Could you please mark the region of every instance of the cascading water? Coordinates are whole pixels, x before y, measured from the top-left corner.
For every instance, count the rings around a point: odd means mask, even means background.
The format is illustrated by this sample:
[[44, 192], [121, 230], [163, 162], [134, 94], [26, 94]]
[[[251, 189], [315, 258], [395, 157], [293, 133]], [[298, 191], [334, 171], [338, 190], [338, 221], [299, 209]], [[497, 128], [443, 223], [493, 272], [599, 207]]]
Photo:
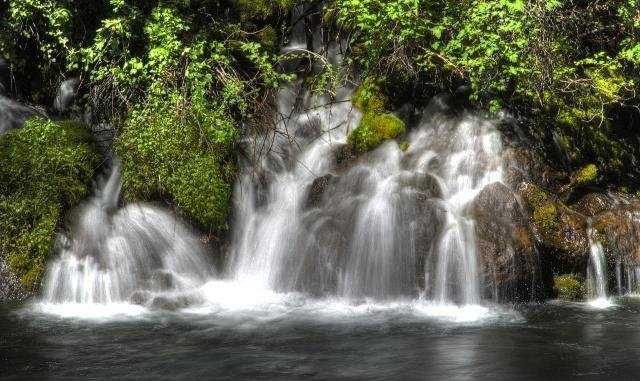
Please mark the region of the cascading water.
[[108, 179], [100, 186], [95, 195], [76, 211], [68, 234], [60, 236], [60, 256], [49, 265], [44, 284], [43, 302], [48, 305], [78, 304], [83, 305], [108, 305], [116, 303], [143, 305], [151, 307], [176, 308], [190, 304], [198, 295], [192, 292], [213, 276], [213, 268], [197, 238], [171, 213], [155, 206], [144, 204], [131, 204], [119, 209], [121, 181], [117, 163], [112, 169]]
[[279, 98], [280, 112], [293, 115], [278, 124], [272, 151], [253, 165], [249, 164], [236, 189], [236, 227], [230, 272], [233, 279], [263, 288], [289, 292], [296, 291], [354, 299], [367, 298], [378, 300], [425, 297], [440, 303], [476, 304], [480, 302], [480, 279], [473, 219], [467, 213], [468, 206], [484, 186], [502, 179], [501, 140], [493, 120], [467, 115], [452, 117], [435, 111], [407, 136], [408, 150], [404, 153], [395, 141], [389, 141], [358, 159], [345, 163], [346, 136], [357, 124], [359, 116], [347, 101], [350, 91], [343, 89], [335, 103], [322, 107], [329, 100], [321, 97], [304, 97], [296, 112], [291, 113], [293, 91], [281, 91]]
[[[446, 97], [435, 97], [423, 112], [423, 119], [402, 137], [406, 145], [390, 139], [368, 153], [357, 154], [348, 147], [347, 135], [357, 127], [362, 115], [351, 104], [352, 87], [338, 88], [332, 96], [306, 92], [302, 80], [284, 84], [277, 96], [276, 128], [244, 146], [251, 148], [235, 188], [233, 234], [223, 279], [214, 279], [214, 272], [198, 240], [171, 214], [156, 207], [137, 203], [118, 209], [120, 179], [117, 167], [96, 195], [77, 211], [58, 259], [48, 267], [44, 297], [46, 305], [127, 303], [131, 305], [182, 307], [200, 305], [207, 311], [230, 311], [264, 304], [269, 312], [303, 302], [311, 305], [336, 302], [343, 306], [404, 304], [437, 307], [440, 314], [466, 319], [456, 305], [470, 306], [481, 303], [483, 290], [475, 222], [471, 211], [475, 198], [485, 186], [503, 180], [501, 137], [497, 127], [501, 120], [448, 110]], [[326, 54], [331, 62], [339, 65], [344, 47], [333, 43]], [[293, 36], [294, 45], [283, 49], [283, 54], [300, 49], [305, 38]], [[482, 307], [469, 307], [474, 317], [487, 311]], [[298, 28], [295, 33], [304, 35], [304, 28]]]
[[590, 248], [590, 254], [587, 272], [587, 287], [590, 298], [596, 302], [602, 302], [607, 300], [606, 267], [606, 261], [602, 244], [595, 238], [595, 233], [591, 228], [587, 228], [587, 232]]

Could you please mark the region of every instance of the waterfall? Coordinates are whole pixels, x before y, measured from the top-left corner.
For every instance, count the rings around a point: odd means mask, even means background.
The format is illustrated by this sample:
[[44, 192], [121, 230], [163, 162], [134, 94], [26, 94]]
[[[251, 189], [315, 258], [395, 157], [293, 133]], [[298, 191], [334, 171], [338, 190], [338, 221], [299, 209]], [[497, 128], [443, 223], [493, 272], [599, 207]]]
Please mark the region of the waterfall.
[[197, 296], [191, 293], [213, 276], [213, 269], [198, 238], [169, 211], [147, 204], [132, 204], [119, 208], [121, 182], [119, 169], [116, 163], [106, 181], [99, 185], [95, 195], [75, 211], [68, 233], [59, 237], [59, 255], [48, 267], [44, 282], [43, 303], [52, 305], [77, 304], [85, 305], [96, 304], [107, 305], [117, 303], [136, 304], [151, 307], [176, 308], [190, 304]]
[[362, 157], [343, 160], [347, 134], [357, 126], [360, 115], [347, 101], [352, 91], [344, 87], [332, 103], [327, 97], [304, 94], [297, 105], [291, 94], [302, 92], [300, 88], [285, 87], [278, 97], [280, 113], [292, 116], [278, 121], [275, 134], [262, 138], [271, 142], [273, 148], [253, 162], [246, 162], [234, 196], [235, 211], [234, 234], [229, 275], [234, 281], [283, 292], [299, 292], [352, 299], [370, 298], [376, 300], [423, 297], [439, 303], [476, 304], [481, 302], [478, 252], [475, 235], [475, 222], [468, 212], [468, 206], [486, 185], [502, 180], [501, 138], [496, 126], [498, 121], [469, 114], [450, 116], [432, 107], [427, 108], [422, 123], [405, 137], [409, 147], [404, 153], [396, 141], [388, 141]]
[[587, 270], [587, 287], [591, 298], [597, 300], [606, 300], [607, 296], [606, 271], [606, 261], [602, 244], [596, 239], [594, 231], [589, 227], [587, 230], [590, 248], [590, 253], [589, 262]]
[[[67, 234], [62, 235], [59, 256], [50, 264], [46, 277], [44, 299], [46, 304], [102, 304], [126, 303], [148, 307], [180, 308], [197, 304], [215, 311], [240, 309], [259, 303], [270, 311], [281, 301], [288, 308], [292, 303], [340, 300], [345, 306], [403, 304], [436, 306], [435, 313], [465, 319], [483, 313], [481, 263], [472, 204], [484, 187], [503, 180], [502, 141], [497, 127], [503, 119], [454, 110], [452, 96], [435, 96], [421, 113], [423, 119], [408, 126], [407, 132], [396, 140], [387, 140], [368, 153], [356, 153], [348, 146], [347, 137], [358, 126], [362, 114], [350, 103], [354, 88], [345, 84], [329, 94], [307, 91], [302, 79], [284, 84], [277, 94], [273, 128], [261, 134], [245, 134], [246, 155], [240, 158], [240, 173], [234, 189], [231, 243], [218, 280], [197, 237], [171, 213], [148, 204], [119, 205], [121, 181], [117, 166], [91, 199], [77, 210]], [[327, 49], [328, 61], [340, 66], [346, 47], [333, 43]], [[306, 29], [297, 28], [283, 54], [299, 49]], [[297, 300], [285, 299], [294, 294]]]

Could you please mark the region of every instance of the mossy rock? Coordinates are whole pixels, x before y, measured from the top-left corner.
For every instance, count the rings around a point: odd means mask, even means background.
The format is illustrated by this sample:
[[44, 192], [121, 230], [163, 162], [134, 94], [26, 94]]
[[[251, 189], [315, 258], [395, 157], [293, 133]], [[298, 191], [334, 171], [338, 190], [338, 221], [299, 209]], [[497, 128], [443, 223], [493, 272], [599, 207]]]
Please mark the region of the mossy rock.
[[625, 205], [601, 212], [593, 217], [591, 227], [595, 231], [597, 239], [602, 243], [605, 248], [605, 256], [616, 256], [609, 261], [621, 260], [626, 263], [633, 264], [640, 264], [640, 232], [637, 227], [637, 221], [640, 220], [640, 206], [636, 204]]
[[560, 193], [565, 195], [566, 198], [575, 188], [581, 187], [592, 184], [596, 182], [598, 178], [598, 169], [596, 165], [592, 164], [588, 164], [577, 171], [571, 175], [569, 183], [561, 188]]
[[395, 138], [405, 132], [405, 123], [397, 117], [388, 113], [376, 115], [364, 115], [359, 126], [348, 135], [347, 142], [352, 148], [358, 152], [365, 152], [371, 150], [379, 145], [382, 141]]
[[586, 224], [585, 217], [567, 207], [562, 201], [546, 192], [532, 183], [524, 183], [519, 191], [531, 214], [531, 221], [538, 240], [547, 247], [560, 250], [570, 258], [576, 258], [584, 256], [588, 251], [588, 241], [585, 228]]
[[381, 88], [380, 81], [370, 79], [366, 79], [355, 91], [352, 97], [352, 103], [364, 114], [379, 114], [384, 112], [387, 102], [387, 100]]
[[51, 252], [56, 228], [65, 211], [75, 205], [89, 193], [88, 188], [99, 159], [86, 126], [71, 122], [55, 122], [38, 118], [28, 121], [23, 129], [12, 131], [0, 137], [0, 220], [0, 241], [6, 254], [8, 264], [20, 279], [22, 286], [29, 290], [35, 289], [42, 275], [46, 256]]
[[168, 102], [153, 109], [148, 109], [133, 113], [126, 122], [117, 140], [115, 149], [121, 160], [123, 171], [123, 188], [126, 199], [130, 201], [142, 200], [159, 201], [173, 205], [180, 212], [205, 228], [225, 229], [230, 206], [231, 190], [235, 174], [234, 157], [232, 153], [233, 145], [239, 135], [239, 130], [233, 119], [213, 104], [195, 105], [180, 102], [176, 104]]
[[572, 274], [566, 274], [562, 275], [558, 275], [554, 276], [554, 290], [558, 298], [563, 300], [576, 301], [584, 299], [585, 293], [584, 281], [576, 276]]
[[597, 166], [593, 164], [589, 164], [578, 171], [575, 175], [574, 180], [577, 185], [584, 185], [592, 183], [596, 180], [598, 175], [598, 171]]

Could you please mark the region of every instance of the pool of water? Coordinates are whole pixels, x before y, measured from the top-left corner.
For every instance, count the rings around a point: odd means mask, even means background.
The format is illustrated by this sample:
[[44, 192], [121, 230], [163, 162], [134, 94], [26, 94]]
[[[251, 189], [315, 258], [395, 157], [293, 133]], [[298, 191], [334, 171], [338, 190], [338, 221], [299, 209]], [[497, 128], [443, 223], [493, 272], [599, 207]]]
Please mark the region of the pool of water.
[[315, 302], [290, 300], [249, 308], [209, 308], [175, 311], [143, 311], [114, 308], [113, 313], [65, 313], [31, 302], [15, 305], [0, 305], [0, 380], [260, 380], [548, 380], [631, 380], [640, 378], [640, 298], [622, 298], [607, 306], [556, 302], [508, 307], [485, 306], [441, 307], [415, 303], [384, 305], [367, 304], [351, 305], [329, 301]]

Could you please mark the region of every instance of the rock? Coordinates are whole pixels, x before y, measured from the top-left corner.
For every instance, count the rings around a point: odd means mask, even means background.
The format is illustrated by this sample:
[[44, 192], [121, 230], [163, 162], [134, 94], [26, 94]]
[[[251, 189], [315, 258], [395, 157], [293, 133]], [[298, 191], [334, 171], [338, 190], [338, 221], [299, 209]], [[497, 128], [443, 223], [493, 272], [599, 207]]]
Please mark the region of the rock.
[[580, 198], [575, 204], [571, 205], [571, 208], [576, 211], [587, 216], [593, 216], [604, 211], [611, 209], [616, 205], [616, 202], [608, 196], [604, 194], [600, 193], [588, 193]]
[[475, 198], [473, 205], [475, 215], [482, 215], [488, 213], [494, 214], [499, 219], [507, 221], [522, 221], [522, 213], [517, 199], [511, 189], [504, 184], [499, 182], [495, 182], [484, 187], [480, 193]]
[[591, 227], [596, 231], [597, 237], [603, 244], [607, 248], [606, 252], [610, 255], [614, 253], [618, 255], [626, 261], [631, 262], [636, 264], [640, 264], [640, 204], [630, 204], [600, 213], [593, 217]]
[[566, 177], [564, 173], [556, 170], [549, 166], [541, 155], [534, 148], [519, 144], [510, 146], [503, 153], [504, 161], [508, 165], [505, 171], [506, 184], [514, 190], [523, 182], [531, 182], [551, 191], [555, 191], [559, 189]]
[[585, 216], [570, 209], [556, 197], [550, 195], [532, 183], [522, 183], [518, 190], [518, 192], [524, 201], [530, 216], [530, 223], [538, 242], [546, 248], [556, 250], [557, 256], [554, 260], [560, 261], [563, 265], [574, 266], [589, 254], [589, 245], [586, 230], [587, 222]]
[[494, 183], [485, 187], [475, 199], [471, 208], [471, 213], [475, 217], [477, 242], [481, 261], [485, 297], [492, 298], [497, 301], [520, 302], [525, 302], [543, 297], [538, 258], [532, 235], [528, 228], [526, 219], [515, 195], [507, 186], [501, 183]]
[[344, 171], [351, 167], [356, 161], [358, 154], [347, 144], [341, 144], [335, 146], [332, 151], [334, 156], [336, 165], [336, 169], [340, 172]]
[[12, 129], [18, 129], [23, 127], [26, 121], [38, 115], [44, 116], [44, 114], [35, 108], [23, 105], [7, 97], [0, 95], [0, 135], [1, 135]]
[[19, 278], [13, 273], [9, 267], [3, 254], [0, 253], [0, 304], [3, 303], [25, 300], [32, 294], [21, 287]]
[[308, 193], [308, 199], [307, 197], [306, 207], [309, 208], [318, 207], [323, 196], [328, 186], [335, 178], [335, 176], [331, 174], [329, 174], [316, 178], [313, 182]]
[[79, 84], [80, 84], [80, 80], [78, 77], [74, 77], [65, 80], [61, 83], [57, 91], [53, 106], [56, 111], [60, 113], [64, 112], [72, 104], [75, 99]]
[[399, 176], [399, 182], [401, 186], [414, 188], [423, 195], [435, 198], [442, 198], [443, 194], [442, 183], [431, 173], [418, 172], [416, 173], [401, 173]]

